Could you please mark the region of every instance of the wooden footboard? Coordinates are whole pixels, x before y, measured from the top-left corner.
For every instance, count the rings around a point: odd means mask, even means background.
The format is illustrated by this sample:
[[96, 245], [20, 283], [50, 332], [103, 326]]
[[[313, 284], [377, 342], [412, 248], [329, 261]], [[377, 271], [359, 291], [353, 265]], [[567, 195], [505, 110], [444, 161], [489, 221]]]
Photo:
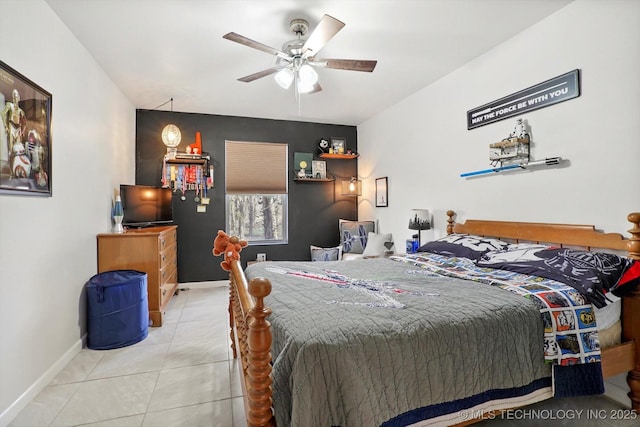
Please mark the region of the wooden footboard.
[[230, 322], [230, 335], [234, 358], [240, 356], [241, 368], [243, 374], [241, 380], [245, 405], [245, 410], [248, 427], [275, 426], [272, 408], [271, 391], [271, 355], [270, 351], [272, 340], [270, 324], [265, 318], [271, 314], [271, 310], [264, 305], [264, 298], [271, 293], [271, 283], [266, 279], [255, 278], [248, 283], [238, 260], [232, 260], [231, 264], [230, 277], [230, 300], [229, 304]]
[[[264, 299], [271, 293], [271, 283], [266, 279], [257, 278], [248, 283], [239, 260], [238, 252], [214, 251], [215, 255], [224, 254], [226, 260], [221, 264], [230, 274], [230, 334], [234, 358], [240, 357], [242, 373], [242, 384], [247, 422], [250, 427], [263, 426], [276, 426], [272, 406], [271, 355], [270, 351], [272, 339], [270, 324], [266, 319], [272, 311], [265, 306]], [[628, 250], [630, 258], [640, 260], [640, 213], [629, 214], [628, 218], [633, 225], [630, 239], [625, 239], [619, 234], [606, 234], [599, 232], [592, 226], [469, 220], [463, 224], [457, 224], [453, 219], [455, 212], [448, 211], [447, 233], [458, 232], [510, 239], [517, 241], [532, 241], [593, 248]], [[634, 411], [640, 412], [640, 289], [623, 298], [622, 316], [623, 344], [602, 351], [602, 365], [605, 378], [628, 371], [627, 380], [631, 390], [629, 394]]]

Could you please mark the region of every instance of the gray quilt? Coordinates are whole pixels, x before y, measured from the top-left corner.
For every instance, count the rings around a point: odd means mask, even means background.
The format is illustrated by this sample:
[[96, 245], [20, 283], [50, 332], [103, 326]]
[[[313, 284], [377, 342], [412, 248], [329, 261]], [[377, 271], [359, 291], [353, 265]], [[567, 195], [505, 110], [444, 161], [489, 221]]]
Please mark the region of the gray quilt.
[[271, 280], [273, 289], [265, 303], [274, 310], [270, 318], [273, 335], [273, 402], [278, 426], [356, 426], [378, 426], [399, 415], [427, 406], [478, 395], [489, 390], [526, 386], [535, 380], [551, 376], [549, 366], [543, 363], [543, 327], [537, 306], [521, 296], [486, 285], [433, 275], [417, 267], [387, 259], [367, 259], [342, 262], [279, 262], [256, 263], [246, 268], [247, 278], [266, 277]]

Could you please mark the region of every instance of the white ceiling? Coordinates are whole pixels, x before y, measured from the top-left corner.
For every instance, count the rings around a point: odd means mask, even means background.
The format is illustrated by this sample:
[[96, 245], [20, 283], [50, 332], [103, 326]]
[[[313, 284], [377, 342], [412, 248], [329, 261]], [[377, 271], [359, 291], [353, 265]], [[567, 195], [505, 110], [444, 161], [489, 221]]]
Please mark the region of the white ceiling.
[[[173, 111], [356, 125], [366, 120], [487, 51], [568, 4], [571, 0], [183, 0], [45, 0], [137, 109], [153, 109], [173, 97]], [[325, 12], [347, 24], [321, 51], [320, 57], [346, 59], [374, 59], [379, 62], [372, 73], [318, 68], [322, 92], [302, 96], [298, 104], [292, 87], [286, 91], [280, 88], [271, 75], [247, 84], [236, 79], [273, 66], [276, 58], [266, 53], [223, 39], [225, 33], [234, 32], [277, 49], [294, 37], [289, 30], [289, 21], [294, 18], [308, 19], [312, 31]], [[171, 110], [168, 104], [158, 109]]]

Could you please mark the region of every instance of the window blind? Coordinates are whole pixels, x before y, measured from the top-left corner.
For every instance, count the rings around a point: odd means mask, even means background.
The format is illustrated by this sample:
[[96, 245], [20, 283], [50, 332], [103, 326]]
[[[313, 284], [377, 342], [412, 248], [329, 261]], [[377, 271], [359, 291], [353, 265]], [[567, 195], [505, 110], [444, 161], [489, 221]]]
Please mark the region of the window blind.
[[235, 141], [225, 141], [225, 158], [226, 193], [275, 194], [287, 194], [287, 171], [288, 145], [283, 143], [249, 142]]

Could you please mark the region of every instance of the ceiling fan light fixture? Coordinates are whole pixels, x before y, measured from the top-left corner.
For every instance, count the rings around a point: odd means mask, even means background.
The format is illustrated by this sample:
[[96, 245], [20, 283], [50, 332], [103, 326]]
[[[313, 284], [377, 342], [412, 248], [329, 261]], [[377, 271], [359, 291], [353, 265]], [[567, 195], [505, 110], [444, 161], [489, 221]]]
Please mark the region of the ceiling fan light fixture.
[[289, 68], [284, 68], [275, 74], [274, 78], [278, 85], [285, 89], [289, 88], [294, 79], [294, 75], [293, 71]]
[[296, 82], [297, 93], [304, 94], [312, 92], [314, 88], [314, 85], [305, 83], [299, 76]]

